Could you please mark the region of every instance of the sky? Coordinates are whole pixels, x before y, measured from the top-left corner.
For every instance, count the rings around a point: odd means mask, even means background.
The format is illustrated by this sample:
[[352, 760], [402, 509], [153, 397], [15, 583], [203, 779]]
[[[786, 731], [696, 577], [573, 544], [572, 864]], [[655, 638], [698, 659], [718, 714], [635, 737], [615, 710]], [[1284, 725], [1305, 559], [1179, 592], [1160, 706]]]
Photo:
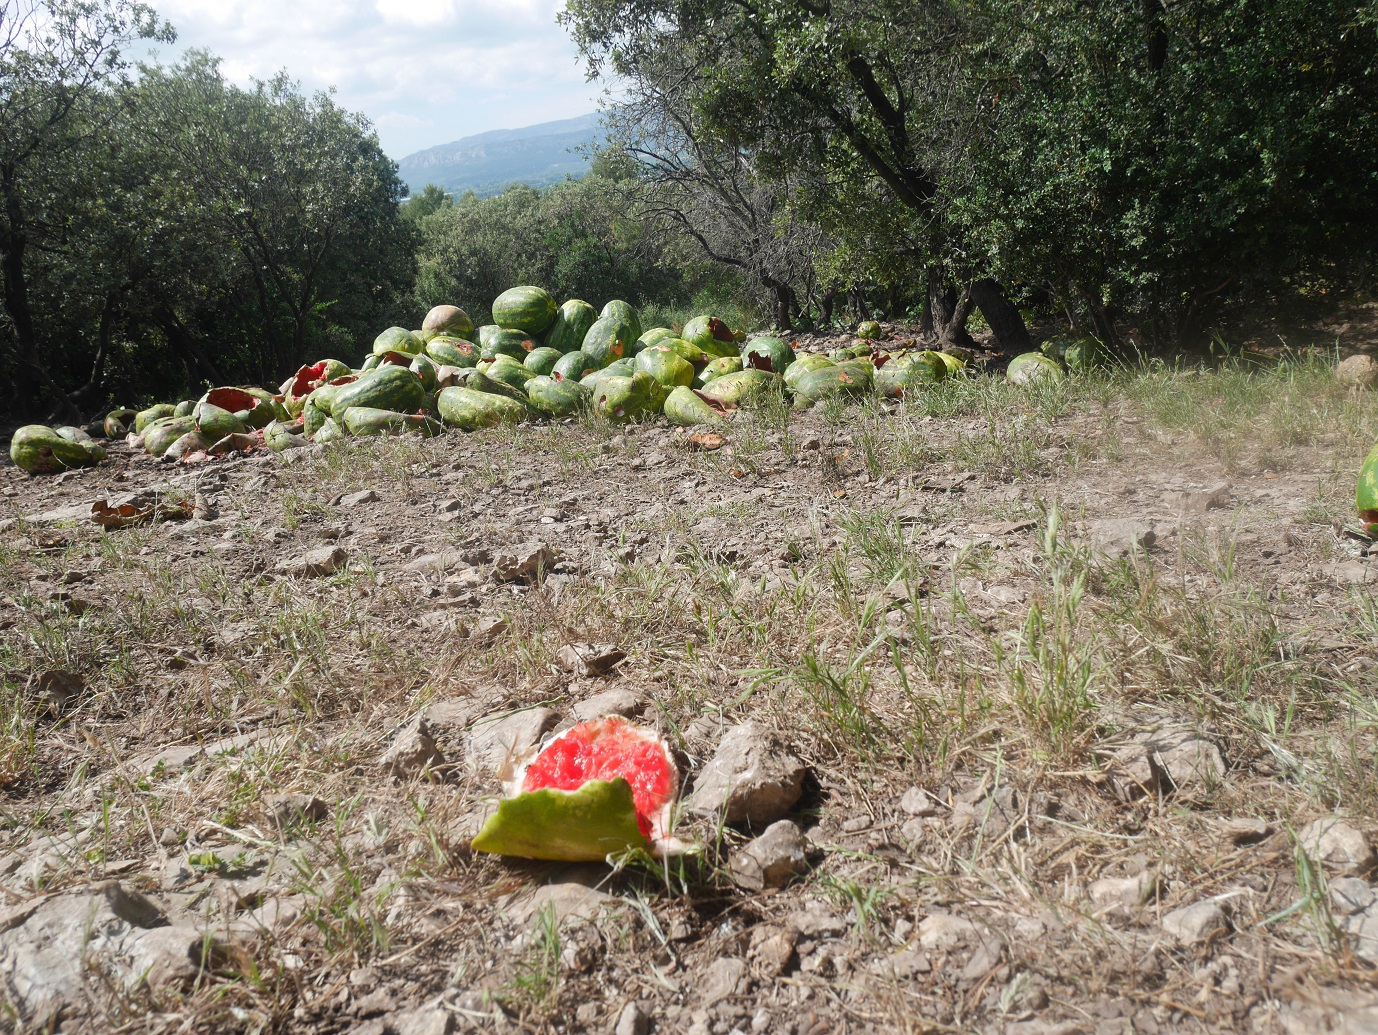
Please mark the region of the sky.
[[388, 156], [399, 160], [412, 152], [484, 131], [515, 128], [597, 111], [602, 86], [586, 82], [572, 42], [555, 18], [562, 0], [219, 0], [152, 0], [154, 8], [177, 29], [177, 43], [157, 48], [158, 61], [171, 65], [187, 47], [203, 48], [221, 57], [223, 74], [241, 86], [284, 69], [309, 92], [335, 87], [337, 103], [370, 119]]

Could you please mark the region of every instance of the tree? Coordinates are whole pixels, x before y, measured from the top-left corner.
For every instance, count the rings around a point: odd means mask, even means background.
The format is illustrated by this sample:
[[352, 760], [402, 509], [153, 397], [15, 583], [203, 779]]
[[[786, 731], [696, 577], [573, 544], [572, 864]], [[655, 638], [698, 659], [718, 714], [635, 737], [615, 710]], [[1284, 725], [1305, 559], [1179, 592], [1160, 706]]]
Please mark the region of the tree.
[[[1007, 350], [1025, 349], [1030, 341], [1022, 317], [988, 273], [986, 257], [972, 250], [948, 215], [952, 195], [960, 186], [960, 157], [968, 141], [972, 107], [981, 87], [962, 72], [963, 45], [981, 28], [965, 10], [938, 0], [839, 0], [814, 3], [795, 0], [568, 0], [562, 17], [595, 75], [611, 72], [637, 88], [666, 67], [677, 68], [698, 135], [750, 153], [761, 176], [780, 178], [797, 164], [815, 173], [797, 199], [804, 214], [844, 237], [859, 226], [865, 236], [888, 224], [901, 224], [911, 261], [943, 285], [961, 284]], [[931, 315], [945, 338], [963, 333], [954, 290], [929, 293], [944, 308]]]
[[124, 80], [128, 65], [123, 52], [133, 42], [146, 39], [169, 41], [175, 36], [147, 5], [126, 0], [0, 0], [0, 266], [3, 272], [4, 345], [14, 377], [15, 400], [30, 401], [42, 395], [63, 415], [74, 415], [76, 407], [52, 375], [43, 354], [52, 343], [30, 301], [30, 263], [34, 252], [65, 250], [71, 209], [73, 171], [79, 173], [85, 152], [99, 140], [100, 124], [81, 115], [101, 89]]
[[428, 184], [421, 193], [410, 197], [403, 203], [401, 213], [404, 218], [413, 222], [418, 222], [442, 207], [453, 206], [453, 198], [439, 186], [435, 184]]

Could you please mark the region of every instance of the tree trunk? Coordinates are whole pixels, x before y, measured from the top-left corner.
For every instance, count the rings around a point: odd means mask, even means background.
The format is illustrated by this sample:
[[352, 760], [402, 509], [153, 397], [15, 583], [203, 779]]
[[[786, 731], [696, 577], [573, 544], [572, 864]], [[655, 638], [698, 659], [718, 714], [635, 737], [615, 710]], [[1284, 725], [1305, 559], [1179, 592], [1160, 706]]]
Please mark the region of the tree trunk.
[[5, 307], [14, 331], [15, 355], [18, 366], [15, 389], [22, 406], [32, 406], [36, 400], [45, 397], [51, 401], [56, 415], [79, 423], [81, 415], [66, 394], [51, 376], [39, 358], [39, 349], [28, 295], [24, 261], [27, 244], [26, 220], [22, 202], [15, 185], [13, 168], [0, 169], [0, 187], [4, 193], [5, 208], [4, 237], [0, 241], [0, 264], [3, 268], [3, 296]]
[[978, 307], [995, 337], [1001, 353], [1008, 357], [1032, 350], [1033, 346], [1026, 324], [1018, 308], [1011, 302], [998, 282], [987, 278], [973, 282], [967, 290], [974, 304]]
[[69, 394], [69, 398], [75, 406], [82, 407], [89, 406], [99, 394], [102, 387], [112, 331], [114, 304], [114, 293], [107, 294], [99, 325], [96, 357], [93, 363], [90, 376], [85, 384]]
[[828, 326], [832, 323], [834, 302], [839, 292], [836, 288], [830, 288], [821, 296], [819, 312], [819, 324], [820, 328]]
[[189, 356], [203, 377], [215, 385], [223, 385], [225, 381], [217, 368], [196, 342], [194, 337], [173, 314], [165, 312], [160, 316], [160, 322], [170, 341], [184, 358]]
[[930, 269], [927, 278], [927, 298], [922, 323], [923, 333], [935, 335], [940, 346], [972, 347], [973, 342], [965, 327], [973, 304], [969, 292], [964, 292], [959, 296], [956, 285], [937, 269]]

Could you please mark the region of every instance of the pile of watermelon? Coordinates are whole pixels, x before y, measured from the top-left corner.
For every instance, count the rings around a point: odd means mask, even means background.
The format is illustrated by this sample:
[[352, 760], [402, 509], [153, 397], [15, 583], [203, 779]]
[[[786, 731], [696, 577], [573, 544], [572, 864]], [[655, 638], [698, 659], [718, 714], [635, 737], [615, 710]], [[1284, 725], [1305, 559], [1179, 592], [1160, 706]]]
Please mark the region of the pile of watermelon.
[[[877, 327], [863, 326], [866, 338], [853, 347], [822, 354], [799, 354], [784, 339], [764, 334], [750, 339], [708, 313], [677, 327], [643, 327], [637, 310], [624, 300], [611, 300], [600, 310], [577, 298], [560, 304], [542, 288], [522, 285], [505, 291], [492, 303], [493, 324], [476, 327], [464, 310], [451, 304], [434, 307], [415, 331], [393, 326], [378, 335], [366, 360], [356, 367], [330, 357], [301, 368], [274, 392], [257, 386], [220, 386], [193, 400], [109, 412], [103, 431], [153, 455], [193, 463], [229, 453], [268, 449], [278, 451], [355, 436], [440, 433], [445, 426], [466, 430], [594, 412], [617, 424], [661, 415], [677, 426], [715, 424], [757, 395], [772, 392], [787, 394], [799, 405], [880, 391], [893, 397], [964, 370], [966, 357], [952, 352], [884, 352], [873, 343]], [[16, 464], [30, 473], [48, 473], [100, 462], [104, 451], [80, 429], [28, 426], [15, 434], [10, 453]]]

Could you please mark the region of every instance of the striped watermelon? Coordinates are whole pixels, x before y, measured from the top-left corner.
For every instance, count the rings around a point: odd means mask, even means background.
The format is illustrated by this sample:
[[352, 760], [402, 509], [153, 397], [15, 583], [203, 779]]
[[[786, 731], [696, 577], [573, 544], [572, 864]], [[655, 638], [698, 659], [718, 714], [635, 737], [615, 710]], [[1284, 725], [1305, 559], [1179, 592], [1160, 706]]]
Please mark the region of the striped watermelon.
[[531, 286], [520, 286], [506, 290], [494, 300], [492, 308], [494, 322], [502, 327], [521, 330], [533, 335], [539, 335], [545, 332], [555, 320], [558, 308], [553, 297], [542, 288]]

